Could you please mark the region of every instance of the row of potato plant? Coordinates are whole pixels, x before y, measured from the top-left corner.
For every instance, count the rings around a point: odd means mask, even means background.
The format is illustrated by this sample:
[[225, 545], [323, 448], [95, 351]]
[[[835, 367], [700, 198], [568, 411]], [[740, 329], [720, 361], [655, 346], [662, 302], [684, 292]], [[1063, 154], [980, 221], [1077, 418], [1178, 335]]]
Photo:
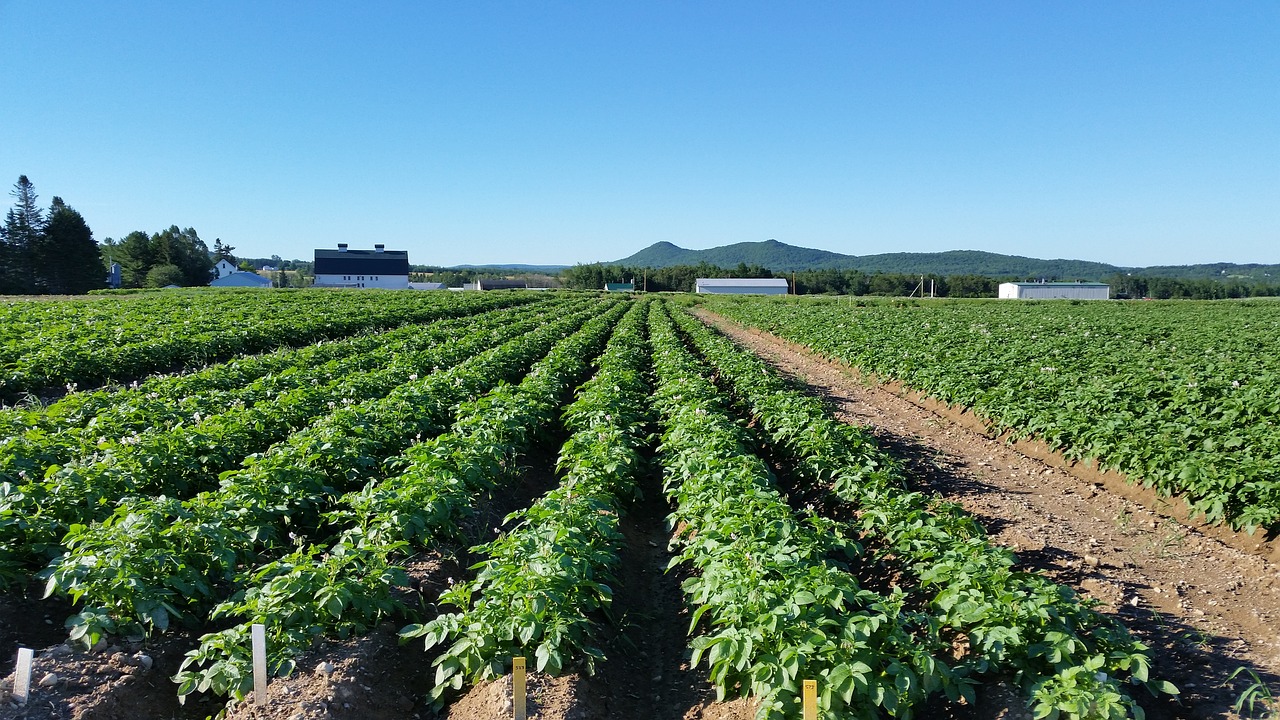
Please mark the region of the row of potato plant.
[[806, 346], [827, 357], [900, 382], [946, 402], [971, 408], [998, 432], [1040, 438], [1069, 458], [1120, 472], [1164, 494], [1182, 494], [1194, 513], [1245, 531], [1280, 532], [1280, 391], [1280, 356], [1258, 350], [1280, 342], [1280, 304], [1253, 301], [1116, 303], [975, 301], [896, 305], [877, 303], [852, 308], [825, 301], [768, 301], [713, 302], [714, 311]]
[[650, 330], [659, 385], [655, 396], [663, 435], [659, 452], [667, 495], [677, 506], [667, 522], [676, 529], [679, 551], [671, 566], [684, 565], [692, 576], [681, 585], [692, 612], [692, 665], [706, 661], [719, 696], [750, 693], [760, 701], [759, 718], [798, 717], [802, 679], [814, 679], [822, 688], [818, 708], [827, 717], [910, 717], [934, 693], [973, 701], [972, 680], [949, 665], [949, 651], [929, 616], [907, 606], [907, 598], [900, 588], [883, 595], [860, 586], [847, 563], [857, 560], [862, 550], [840, 523], [808, 512], [795, 513], [780, 493], [768, 465], [750, 451], [752, 440], [735, 420], [725, 397], [705, 376], [709, 374], [684, 345], [666, 311], [656, 308]]
[[[394, 339], [413, 336], [422, 327], [423, 323], [407, 323], [392, 330], [370, 328], [354, 335], [333, 340], [322, 340], [309, 346], [278, 348], [264, 354], [239, 356], [192, 372], [151, 376], [131, 383], [69, 393], [46, 405], [23, 405], [0, 409], [0, 437], [18, 436], [33, 431], [51, 436], [90, 425], [101, 426], [108, 423], [124, 432], [140, 428], [168, 424], [198, 412], [209, 414], [212, 404], [225, 401], [220, 394], [241, 389], [270, 378], [282, 382], [299, 369], [325, 364], [332, 361], [371, 353]], [[494, 300], [469, 306], [472, 316], [512, 307], [509, 296], [499, 296]], [[267, 393], [275, 386], [269, 384], [260, 386]]]
[[401, 607], [394, 592], [407, 581], [398, 561], [414, 549], [462, 538], [462, 520], [473, 511], [477, 495], [490, 491], [521, 470], [518, 461], [554, 423], [560, 404], [586, 373], [625, 306], [617, 304], [559, 343], [516, 385], [500, 385], [478, 399], [461, 404], [452, 431], [415, 444], [387, 465], [401, 470], [341, 498], [327, 518], [332, 528], [344, 528], [334, 543], [312, 545], [245, 573], [240, 582], [244, 588], [213, 610], [212, 619], [237, 619], [235, 626], [203, 636], [198, 647], [188, 653], [176, 678], [180, 697], [207, 691], [241, 700], [251, 688], [250, 627], [261, 622], [268, 628], [268, 662], [272, 675], [291, 673], [295, 657], [321, 635], [340, 636], [364, 631]]
[[[118, 299], [32, 303], [8, 310], [12, 321], [28, 330], [9, 337], [0, 352], [0, 400], [14, 400], [22, 394], [65, 385], [87, 385], [132, 378], [173, 367], [198, 367], [223, 358], [290, 345], [305, 345], [373, 328], [388, 328], [411, 322], [417, 323], [470, 313], [472, 305], [488, 302], [470, 294], [439, 293], [351, 292], [314, 290], [277, 293], [198, 293], [154, 300]], [[533, 302], [534, 297], [514, 297], [514, 301]]]
[[830, 488], [859, 517], [849, 528], [870, 551], [866, 557], [913, 581], [903, 584], [909, 605], [926, 609], [952, 643], [967, 648], [956, 660], [974, 677], [990, 681], [1007, 677], [1032, 700], [1037, 718], [1059, 713], [1067, 718], [1120, 717], [1142, 713], [1126, 692], [1126, 685], [1144, 685], [1153, 692], [1177, 692], [1169, 683], [1150, 680], [1148, 648], [1132, 638], [1120, 623], [1094, 610], [1071, 590], [1033, 573], [1015, 571], [1015, 556], [987, 542], [983, 529], [957, 505], [908, 489], [900, 467], [865, 430], [834, 420], [821, 401], [790, 384], [759, 358], [682, 312], [677, 322], [718, 374], [742, 400], [764, 440], [800, 483], [811, 488]]
[[636, 481], [647, 465], [643, 452], [648, 440], [648, 384], [644, 372], [649, 357], [644, 329], [648, 303], [637, 303], [619, 326], [598, 364], [598, 372], [564, 411], [563, 420], [571, 435], [561, 448], [557, 465], [561, 480], [559, 486], [527, 508], [511, 514], [506, 521], [519, 524], [490, 543], [472, 549], [485, 558], [471, 568], [478, 571], [473, 579], [455, 584], [440, 596], [440, 604], [460, 608], [459, 612], [442, 614], [427, 623], [404, 628], [402, 639], [423, 637], [426, 651], [437, 650], [432, 700], [442, 704], [448, 691], [504, 674], [513, 655], [531, 655], [536, 671], [558, 674], [572, 662], [583, 661], [589, 673], [604, 656], [594, 639], [601, 612], [610, 605], [623, 538], [617, 525], [624, 504], [636, 496]]
[[[52, 465], [35, 479], [19, 484], [0, 484], [0, 557], [9, 560], [9, 570], [48, 559], [62, 550], [60, 539], [72, 525], [86, 525], [111, 516], [118, 498], [133, 495], [159, 495], [182, 498], [215, 485], [218, 473], [234, 468], [248, 453], [258, 452], [337, 408], [383, 396], [416, 375], [456, 364], [488, 347], [493, 340], [511, 338], [544, 322], [552, 311], [531, 314], [520, 310], [438, 323], [380, 349], [385, 365], [382, 369], [344, 374], [341, 367], [323, 366], [298, 373], [306, 380], [298, 387], [251, 406], [232, 401], [227, 410], [195, 422], [102, 440], [91, 452], [61, 466]], [[74, 441], [63, 451], [45, 442], [43, 460], [59, 452], [76, 453]], [[31, 452], [25, 462], [34, 463], [41, 456]], [[32, 441], [28, 450], [40, 446]]]
[[[118, 458], [143, 457], [141, 464], [160, 476], [185, 476], [193, 469], [189, 459], [193, 453], [207, 455], [221, 445], [256, 450], [250, 439], [234, 436], [235, 428], [247, 428], [268, 439], [322, 411], [330, 400], [369, 396], [365, 393], [389, 390], [414, 371], [416, 357], [439, 352], [448, 339], [466, 334], [475, 324], [492, 325], [523, 320], [530, 313], [523, 308], [395, 330], [357, 343], [325, 343], [334, 347], [350, 344], [362, 349], [359, 354], [345, 353], [324, 363], [307, 354], [310, 362], [263, 376], [242, 387], [209, 391], [183, 398], [152, 391], [141, 397], [123, 398], [119, 404], [98, 413], [84, 426], [59, 427], [57, 419], [36, 418], [29, 428], [0, 438], [0, 480], [19, 484], [49, 475], [48, 468], [73, 461], [80, 465], [112, 465]], [[217, 462], [204, 461], [211, 471], [221, 470]], [[177, 478], [171, 485], [179, 488], [184, 482]], [[194, 440], [182, 437], [193, 432]], [[208, 474], [197, 466], [196, 473]], [[162, 466], [167, 458], [171, 467]]]
[[48, 592], [64, 593], [87, 608], [68, 621], [74, 637], [91, 639], [105, 631], [135, 632], [166, 628], [173, 617], [198, 627], [210, 604], [222, 598], [238, 567], [255, 564], [283, 553], [297, 537], [322, 526], [320, 515], [335, 497], [384, 473], [383, 462], [424, 436], [434, 435], [448, 427], [457, 403], [478, 396], [499, 383], [520, 377], [530, 365], [599, 310], [591, 308], [562, 318], [484, 352], [452, 368], [409, 381], [384, 397], [343, 408], [260, 455], [249, 456], [240, 469], [223, 474], [219, 488], [183, 501], [162, 497], [125, 500], [109, 520], [87, 527], [73, 526], [66, 540], [68, 551], [47, 567]]

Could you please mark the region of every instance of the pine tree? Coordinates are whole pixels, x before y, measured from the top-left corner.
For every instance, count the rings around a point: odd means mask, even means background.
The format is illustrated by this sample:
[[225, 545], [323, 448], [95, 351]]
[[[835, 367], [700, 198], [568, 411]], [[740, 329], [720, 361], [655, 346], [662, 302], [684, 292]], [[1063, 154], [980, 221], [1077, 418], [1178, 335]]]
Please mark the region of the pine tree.
[[79, 294], [105, 286], [102, 257], [98, 245], [94, 242], [91, 230], [80, 213], [64, 203], [60, 197], [54, 197], [43, 235], [33, 247], [31, 252], [33, 276], [40, 291], [56, 294]]
[[35, 280], [32, 273], [31, 252], [43, 233], [45, 222], [41, 211], [36, 202], [37, 198], [33, 185], [25, 175], [21, 175], [10, 194], [15, 198], [15, 205], [7, 212], [3, 229], [0, 233], [0, 293], [30, 293], [35, 291]]
[[236, 247], [223, 243], [220, 238], [216, 238], [213, 250], [213, 254], [212, 263], [216, 265], [220, 261], [224, 259], [236, 266], [237, 262], [235, 257], [232, 253]]
[[147, 273], [158, 263], [155, 250], [152, 245], [151, 236], [143, 231], [134, 231], [122, 238], [113, 248], [113, 259], [122, 265], [122, 287], [135, 288], [145, 287]]

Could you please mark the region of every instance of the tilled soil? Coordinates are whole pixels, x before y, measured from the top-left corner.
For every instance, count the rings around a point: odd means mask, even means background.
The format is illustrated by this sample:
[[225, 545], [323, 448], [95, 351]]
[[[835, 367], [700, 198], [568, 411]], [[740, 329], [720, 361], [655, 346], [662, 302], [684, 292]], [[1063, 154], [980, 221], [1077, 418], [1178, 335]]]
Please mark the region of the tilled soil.
[[[644, 479], [641, 498], [630, 504], [620, 523], [626, 539], [611, 616], [600, 639], [608, 658], [592, 676], [583, 669], [557, 677], [528, 673], [528, 718], [542, 720], [589, 720], [595, 718], [678, 720], [748, 720], [755, 715], [750, 701], [716, 702], [704, 668], [689, 670], [688, 616], [683, 604], [678, 571], [667, 572], [670, 534], [664, 522], [669, 511], [656, 472]], [[37, 648], [30, 703], [11, 703], [5, 686], [0, 684], [0, 720], [198, 720], [214, 714], [224, 707], [220, 699], [193, 696], [185, 706], [178, 704], [172, 676], [197, 637], [179, 633], [137, 644], [104, 645], [89, 653], [73, 652], [62, 643], [66, 636], [60, 622], [71, 610], [65, 601], [41, 601], [32, 593], [0, 599], [0, 637], [12, 650], [19, 646]], [[248, 700], [228, 710], [226, 720], [407, 720], [439, 718], [458, 720], [498, 720], [512, 717], [510, 677], [479, 685], [437, 712], [430, 704], [434, 654], [423, 652], [421, 641], [400, 644], [397, 630], [410, 619], [386, 622], [357, 638], [325, 642], [298, 659], [296, 670], [289, 677], [271, 679], [263, 706]], [[419, 554], [406, 566], [412, 585], [401, 598], [426, 622], [441, 611], [433, 602], [446, 587], [473, 572], [467, 567], [477, 560], [463, 546]], [[504, 526], [505, 514], [528, 505], [554, 485], [553, 457], [532, 458], [521, 481], [482, 503], [467, 524], [468, 536], [490, 539]], [[51, 675], [54, 679], [43, 687], [38, 682]], [[5, 671], [13, 672], [12, 656]]]
[[[1119, 617], [1153, 648], [1155, 675], [1172, 681], [1184, 690], [1179, 700], [1145, 700], [1149, 718], [1234, 718], [1231, 707], [1251, 679], [1226, 677], [1243, 666], [1280, 691], [1280, 572], [1264, 557], [1232, 548], [1106, 489], [1088, 474], [1048, 465], [972, 428], [931, 411], [894, 392], [773, 337], [750, 332], [703, 313], [731, 336], [828, 399], [843, 420], [869, 426], [925, 486], [963, 505], [987, 527], [994, 542], [1015, 549], [1024, 566], [1073, 587]], [[643, 498], [629, 506], [621, 525], [626, 541], [612, 613], [615, 624], [600, 640], [608, 658], [593, 676], [580, 670], [555, 679], [529, 672], [529, 717], [550, 720], [603, 718], [677, 720], [749, 720], [755, 711], [747, 699], [717, 704], [703, 668], [688, 668], [688, 615], [681, 598], [679, 569], [667, 572], [670, 534], [657, 476], [646, 479]], [[437, 714], [427, 699], [434, 671], [419, 641], [399, 645], [397, 631], [406, 620], [385, 623], [363, 637], [323, 644], [301, 659], [294, 675], [270, 682], [267, 705], [243, 704], [229, 712], [230, 720], [413, 719], [495, 720], [512, 717], [510, 681], [505, 679], [475, 687]], [[13, 646], [38, 647], [35, 681], [56, 674], [53, 685], [36, 689], [27, 706], [12, 705], [0, 687], [0, 718], [135, 720], [206, 717], [222, 705], [214, 700], [177, 706], [171, 677], [195, 637], [176, 637], [142, 646], [113, 646], [74, 656], [60, 646], [65, 608], [23, 596], [0, 601], [0, 638], [11, 648], [5, 672], [11, 672]], [[405, 597], [428, 619], [438, 612], [432, 602], [449, 583], [464, 576], [473, 559], [461, 549], [421, 555], [408, 567], [414, 584]], [[525, 506], [551, 486], [550, 459], [542, 457], [517, 487], [496, 495], [469, 524], [473, 537], [492, 537], [507, 512]], [[988, 720], [1029, 716], [1005, 688], [981, 694], [977, 708], [949, 706], [923, 710], [928, 717]]]
[[[659, 478], [654, 475], [642, 482], [642, 497], [629, 505], [619, 524], [625, 538], [611, 610], [612, 623], [602, 623], [603, 635], [599, 640], [607, 659], [591, 674], [582, 669], [553, 679], [531, 671], [527, 687], [529, 718], [539, 720], [744, 720], [754, 719], [755, 707], [746, 699], [718, 703], [704, 667], [689, 668], [688, 630], [689, 616], [679, 587], [684, 578], [678, 569], [667, 572], [671, 534], [665, 523], [670, 509], [662, 496]], [[449, 706], [446, 716], [451, 720], [502, 720], [513, 716], [510, 677], [477, 686]]]
[[[925, 408], [919, 396], [870, 381], [851, 370], [768, 334], [746, 329], [703, 309], [696, 314], [789, 375], [805, 383], [831, 403], [840, 419], [871, 428], [882, 443], [907, 463], [913, 477], [946, 498], [961, 504], [986, 526], [993, 542], [1014, 549], [1025, 569], [1037, 571], [1098, 601], [1102, 610], [1115, 615], [1152, 648], [1153, 676], [1170, 680], [1183, 691], [1177, 699], [1140, 698], [1150, 718], [1235, 718], [1232, 706], [1256, 675], [1276, 691], [1280, 691], [1280, 569], [1267, 556], [1243, 551], [1177, 522], [1157, 503], [1143, 504], [1108, 490], [1090, 468], [1074, 468], [1065, 462], [1047, 463], [1019, 452], [1008, 443]], [[1247, 547], [1259, 543], [1244, 536], [1233, 545]], [[1227, 678], [1239, 668], [1245, 668], [1233, 682]]]

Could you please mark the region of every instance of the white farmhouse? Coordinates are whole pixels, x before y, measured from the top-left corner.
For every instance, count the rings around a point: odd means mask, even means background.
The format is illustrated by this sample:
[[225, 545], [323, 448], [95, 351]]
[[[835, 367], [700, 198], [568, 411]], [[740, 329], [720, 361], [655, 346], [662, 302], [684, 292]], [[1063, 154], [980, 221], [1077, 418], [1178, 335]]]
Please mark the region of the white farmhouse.
[[409, 263], [406, 251], [387, 251], [384, 244], [375, 244], [373, 250], [350, 250], [347, 243], [339, 243], [337, 250], [315, 249], [315, 287], [405, 289], [409, 288]]
[[997, 296], [1001, 299], [1064, 299], [1107, 300], [1110, 296], [1110, 286], [1102, 283], [1015, 283], [1000, 283]]
[[725, 294], [751, 294], [784, 295], [788, 294], [789, 288], [787, 280], [783, 278], [755, 279], [729, 278], [698, 278], [695, 282], [695, 293]]
[[238, 272], [238, 267], [225, 258], [218, 261], [214, 266], [214, 270], [216, 273], [216, 279], [224, 278], [234, 273]]

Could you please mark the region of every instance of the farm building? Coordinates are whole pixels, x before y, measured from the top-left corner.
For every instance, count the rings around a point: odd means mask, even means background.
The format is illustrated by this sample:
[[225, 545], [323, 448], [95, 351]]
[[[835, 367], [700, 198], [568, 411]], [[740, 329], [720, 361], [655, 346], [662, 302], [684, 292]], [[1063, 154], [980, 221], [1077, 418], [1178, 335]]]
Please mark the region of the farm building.
[[788, 281], [784, 278], [756, 279], [730, 278], [697, 278], [695, 284], [695, 292], [700, 293], [725, 294], [750, 294], [787, 295], [789, 291]]
[[267, 288], [273, 287], [270, 279], [253, 272], [236, 271], [214, 279], [209, 283], [209, 287], [244, 287]]
[[610, 292], [631, 292], [635, 290], [635, 285], [631, 282], [626, 283], [605, 283], [604, 290]]
[[216, 279], [224, 278], [239, 271], [238, 267], [227, 259], [223, 258], [216, 263], [213, 268], [216, 275]]
[[527, 289], [527, 282], [520, 280], [494, 279], [478, 279], [475, 283], [474, 290], [480, 291], [493, 290], [518, 289]]
[[434, 282], [409, 282], [409, 289], [420, 290], [448, 290], [446, 283]]
[[1001, 283], [998, 289], [998, 298], [1003, 299], [1110, 299], [1110, 285], [1099, 283]]
[[347, 243], [338, 243], [338, 250], [315, 249], [315, 287], [408, 289], [409, 263], [406, 251], [388, 251], [383, 244], [375, 244], [373, 250], [350, 250]]

